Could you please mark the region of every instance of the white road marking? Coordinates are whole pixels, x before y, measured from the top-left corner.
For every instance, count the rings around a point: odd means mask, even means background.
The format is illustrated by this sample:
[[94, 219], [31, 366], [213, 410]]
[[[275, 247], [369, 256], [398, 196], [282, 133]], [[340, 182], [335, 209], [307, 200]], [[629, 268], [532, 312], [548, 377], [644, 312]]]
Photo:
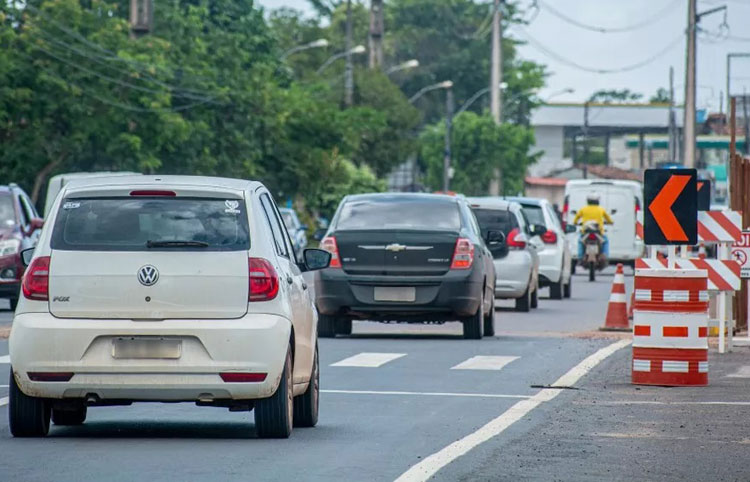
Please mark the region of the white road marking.
[[403, 353], [385, 353], [363, 352], [344, 359], [330, 365], [334, 367], [379, 367], [389, 362], [404, 356], [407, 354]]
[[10, 363], [10, 359], [9, 355], [3, 355], [5, 356], [0, 356], [0, 364], [8, 364]]
[[750, 365], [745, 365], [747, 366], [742, 366], [735, 372], [731, 374], [727, 375], [727, 377], [734, 378], [750, 378]]
[[[432, 477], [442, 468], [479, 445], [498, 435], [529, 413], [538, 406], [555, 398], [562, 390], [554, 388], [550, 388], [541, 390], [529, 399], [519, 401], [496, 418], [474, 432], [436, 452], [410, 468], [398, 478], [395, 482], [419, 482], [426, 481]], [[563, 387], [572, 386], [591, 370], [608, 357], [620, 349], [630, 344], [631, 340], [623, 339], [599, 350], [582, 361], [557, 380], [552, 386]]]
[[434, 396], [457, 397], [492, 398], [528, 399], [532, 396], [522, 395], [498, 394], [473, 393], [439, 392], [421, 392], [399, 391], [378, 391], [356, 390], [320, 390], [321, 393], [342, 394], [367, 395], [385, 395], [418, 396]]
[[452, 367], [451, 370], [500, 370], [511, 362], [519, 358], [516, 356], [485, 356], [479, 355], [468, 359], [461, 363]]
[[3, 397], [1, 398], [0, 399], [0, 406], [3, 406], [8, 404], [9, 402], [9, 397]]

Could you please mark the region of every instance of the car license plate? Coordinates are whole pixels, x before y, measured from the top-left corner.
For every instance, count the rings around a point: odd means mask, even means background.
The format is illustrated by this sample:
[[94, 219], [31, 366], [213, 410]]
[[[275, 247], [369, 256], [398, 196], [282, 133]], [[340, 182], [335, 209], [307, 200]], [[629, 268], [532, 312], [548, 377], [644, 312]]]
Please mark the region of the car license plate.
[[598, 254], [598, 246], [595, 244], [588, 244], [586, 247], [586, 253], [589, 254], [594, 254], [592, 255]]
[[173, 338], [151, 337], [118, 337], [113, 340], [112, 354], [113, 358], [120, 359], [178, 359], [181, 355], [182, 340]]
[[374, 287], [374, 300], [377, 301], [406, 302], [412, 302], [416, 301], [416, 291], [415, 287]]

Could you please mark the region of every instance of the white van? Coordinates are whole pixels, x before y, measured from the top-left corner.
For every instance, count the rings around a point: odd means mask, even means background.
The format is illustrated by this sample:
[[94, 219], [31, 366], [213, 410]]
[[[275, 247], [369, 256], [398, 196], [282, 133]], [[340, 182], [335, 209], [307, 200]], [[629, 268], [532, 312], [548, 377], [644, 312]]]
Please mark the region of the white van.
[[[616, 180], [598, 180], [571, 180], [566, 183], [563, 213], [563, 219], [568, 225], [572, 224], [578, 210], [587, 204], [587, 196], [592, 193], [598, 194], [600, 198], [600, 205], [605, 208], [613, 220], [613, 224], [604, 227], [609, 240], [609, 262], [614, 263], [621, 263], [634, 265], [636, 259], [642, 257], [644, 249], [643, 240], [636, 238], [635, 228], [637, 212], [643, 207], [643, 188], [641, 183], [636, 181]], [[578, 231], [567, 233], [574, 259], [578, 257]]]
[[45, 219], [46, 219], [50, 209], [54, 202], [57, 195], [68, 182], [75, 180], [84, 178], [116, 176], [140, 174], [139, 173], [122, 171], [120, 172], [105, 172], [84, 172], [60, 174], [52, 177], [49, 181], [45, 200], [44, 215]]

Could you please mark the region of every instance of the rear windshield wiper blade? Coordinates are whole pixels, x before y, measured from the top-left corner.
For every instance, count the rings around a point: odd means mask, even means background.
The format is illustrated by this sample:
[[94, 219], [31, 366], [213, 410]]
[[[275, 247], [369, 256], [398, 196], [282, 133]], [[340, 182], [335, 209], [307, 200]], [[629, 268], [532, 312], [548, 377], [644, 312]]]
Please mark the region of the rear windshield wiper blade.
[[177, 240], [167, 240], [157, 241], [149, 240], [146, 244], [147, 248], [175, 247], [198, 247], [202, 248], [210, 246], [209, 243], [201, 241]]

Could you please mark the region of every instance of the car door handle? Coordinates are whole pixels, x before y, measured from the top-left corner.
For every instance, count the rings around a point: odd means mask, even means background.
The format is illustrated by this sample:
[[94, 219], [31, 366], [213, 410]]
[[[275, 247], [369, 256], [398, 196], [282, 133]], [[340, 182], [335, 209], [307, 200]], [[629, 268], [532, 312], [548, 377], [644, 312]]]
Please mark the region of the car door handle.
[[307, 283], [303, 282], [302, 285], [303, 290], [307, 290], [308, 286]]
[[289, 275], [287, 275], [286, 280], [288, 284], [292, 284], [293, 282], [293, 278]]

